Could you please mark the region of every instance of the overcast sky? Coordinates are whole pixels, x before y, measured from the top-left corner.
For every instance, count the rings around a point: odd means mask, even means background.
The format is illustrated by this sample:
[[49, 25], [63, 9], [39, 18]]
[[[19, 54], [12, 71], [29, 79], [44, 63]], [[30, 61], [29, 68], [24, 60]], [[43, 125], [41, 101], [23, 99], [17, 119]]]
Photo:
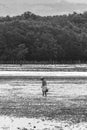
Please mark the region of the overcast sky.
[[87, 3], [87, 0], [66, 0], [73, 3]]
[[[55, 3], [61, 1], [61, 0], [0, 0], [0, 3], [30, 3], [30, 4], [37, 4], [37, 3]], [[69, 2], [72, 2], [72, 3], [87, 3], [87, 0], [65, 0]], [[63, 1], [63, 0], [62, 1]]]
[[[0, 0], [0, 16], [4, 16], [9, 15], [11, 16], [21, 14], [27, 11], [31, 11], [33, 13], [44, 16], [47, 15], [45, 16], [50, 15], [65, 14], [72, 13], [74, 11], [80, 12], [80, 11], [82, 12], [87, 11], [87, 0], [4, 0]], [[75, 4], [75, 5], [69, 4], [69, 3], [82, 3], [86, 5], [83, 6], [82, 4], [82, 7], [77, 5]], [[63, 4], [63, 6], [60, 6], [60, 3], [58, 7], [58, 4], [55, 3], [61, 2], [64, 3], [64, 1], [67, 2], [65, 1], [70, 2], [68, 3]], [[44, 5], [46, 4], [50, 5], [51, 3], [56, 5], [52, 7], [50, 6], [48, 7]], [[76, 7], [74, 6], [76, 5]]]

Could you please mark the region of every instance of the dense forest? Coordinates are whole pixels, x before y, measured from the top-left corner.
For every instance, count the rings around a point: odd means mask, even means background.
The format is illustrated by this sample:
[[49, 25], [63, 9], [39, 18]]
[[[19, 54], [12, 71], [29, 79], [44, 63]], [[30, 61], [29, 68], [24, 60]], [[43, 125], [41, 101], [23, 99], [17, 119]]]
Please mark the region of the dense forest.
[[0, 17], [0, 61], [5, 63], [6, 62], [10, 62], [15, 63], [20, 61], [29, 62], [36, 62], [34, 61], [40, 62], [38, 61], [43, 62], [43, 61], [48, 62], [65, 62], [72, 61], [70, 62], [77, 61], [86, 62], [87, 60], [87, 11], [82, 14], [77, 14], [75, 11], [73, 14], [56, 16], [50, 16], [44, 17], [38, 16], [30, 12], [25, 12], [25, 13], [19, 16], [14, 16], [12, 17], [8, 16], [4, 17]]

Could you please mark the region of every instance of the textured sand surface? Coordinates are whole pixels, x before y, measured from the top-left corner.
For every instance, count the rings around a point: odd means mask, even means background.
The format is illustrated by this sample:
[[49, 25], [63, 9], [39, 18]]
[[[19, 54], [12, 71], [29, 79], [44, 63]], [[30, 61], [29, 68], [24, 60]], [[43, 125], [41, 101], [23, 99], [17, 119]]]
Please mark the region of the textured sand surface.
[[83, 123], [73, 124], [70, 122], [62, 122], [53, 120], [49, 121], [51, 120], [45, 120], [43, 117], [43, 119], [27, 118], [19, 118], [11, 117], [4, 116], [0, 117], [0, 130], [87, 130], [87, 123]]

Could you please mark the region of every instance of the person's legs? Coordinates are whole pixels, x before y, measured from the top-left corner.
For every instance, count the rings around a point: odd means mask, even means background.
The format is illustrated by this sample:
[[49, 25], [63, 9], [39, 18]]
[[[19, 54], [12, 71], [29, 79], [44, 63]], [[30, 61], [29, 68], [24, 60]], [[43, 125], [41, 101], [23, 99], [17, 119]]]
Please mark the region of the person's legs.
[[43, 90], [42, 92], [42, 96], [46, 95], [45, 94]]
[[47, 96], [47, 92], [45, 90], [45, 98]]
[[47, 92], [46, 91], [42, 91], [42, 96], [46, 96], [45, 97], [47, 96]]

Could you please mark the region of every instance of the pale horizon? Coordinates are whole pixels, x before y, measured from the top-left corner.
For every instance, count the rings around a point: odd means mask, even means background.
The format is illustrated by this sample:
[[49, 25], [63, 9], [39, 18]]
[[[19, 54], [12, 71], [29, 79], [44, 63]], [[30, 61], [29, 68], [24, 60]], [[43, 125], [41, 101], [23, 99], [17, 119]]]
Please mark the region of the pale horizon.
[[50, 16], [55, 15], [56, 15], [72, 13], [76, 11], [77, 13], [81, 12], [82, 14], [85, 10], [86, 12], [87, 6], [87, 1], [85, 0], [47, 0], [49, 1], [45, 0], [13, 0], [15, 1], [11, 0], [0, 0], [0, 16], [4, 16], [8, 15], [13, 16], [22, 14], [27, 11], [29, 11], [37, 15], [45, 16], [52, 15]]

